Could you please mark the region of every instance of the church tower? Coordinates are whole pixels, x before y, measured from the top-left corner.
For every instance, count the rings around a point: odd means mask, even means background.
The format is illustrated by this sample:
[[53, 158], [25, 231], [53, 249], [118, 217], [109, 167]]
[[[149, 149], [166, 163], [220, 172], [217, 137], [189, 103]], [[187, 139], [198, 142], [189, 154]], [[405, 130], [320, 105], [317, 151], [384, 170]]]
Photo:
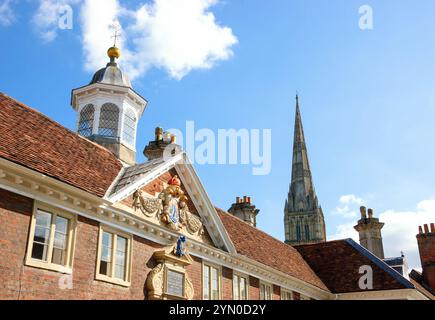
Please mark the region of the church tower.
[[292, 171], [291, 182], [289, 191], [284, 210], [285, 242], [291, 245], [306, 244], [322, 242], [326, 241], [326, 235], [324, 217], [321, 207], [319, 206], [312, 179], [303, 129], [299, 105], [299, 99], [296, 95], [296, 110], [294, 136], [293, 150]]
[[112, 152], [126, 165], [134, 165], [136, 162], [136, 135], [137, 125], [147, 105], [147, 101], [133, 90], [131, 83], [128, 77], [118, 66], [116, 61], [120, 56], [120, 50], [115, 45], [108, 49], [108, 56], [110, 60], [105, 67], [97, 71], [88, 85], [73, 90], [72, 93], [71, 105], [78, 114], [77, 121], [77, 133], [103, 146]]

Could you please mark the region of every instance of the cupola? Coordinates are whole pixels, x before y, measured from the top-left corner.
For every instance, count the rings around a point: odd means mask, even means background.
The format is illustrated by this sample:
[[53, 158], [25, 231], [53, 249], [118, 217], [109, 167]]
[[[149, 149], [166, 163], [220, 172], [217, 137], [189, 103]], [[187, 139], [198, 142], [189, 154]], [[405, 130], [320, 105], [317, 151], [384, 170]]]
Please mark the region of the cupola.
[[130, 81], [127, 75], [120, 69], [116, 60], [120, 58], [121, 54], [121, 50], [114, 45], [108, 49], [107, 53], [110, 60], [105, 67], [97, 71], [92, 78], [91, 82], [87, 85], [73, 90], [72, 93], [71, 105], [77, 113], [77, 133], [101, 145], [111, 151], [126, 165], [134, 165], [136, 162], [136, 139], [138, 122], [142, 115], [147, 105], [147, 101], [133, 89]]

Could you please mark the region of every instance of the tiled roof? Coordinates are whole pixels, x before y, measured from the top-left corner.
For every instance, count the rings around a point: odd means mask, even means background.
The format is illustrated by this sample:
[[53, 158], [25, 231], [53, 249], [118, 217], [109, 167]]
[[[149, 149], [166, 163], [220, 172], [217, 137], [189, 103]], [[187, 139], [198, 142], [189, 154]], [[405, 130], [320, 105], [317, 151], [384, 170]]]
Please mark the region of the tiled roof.
[[296, 249], [272, 237], [266, 233], [252, 226], [224, 211], [218, 208], [216, 208], [225, 227], [238, 253], [303, 281], [320, 288], [329, 292], [328, 288], [319, 278], [302, 257]]
[[431, 288], [424, 284], [423, 278], [421, 273], [413, 269], [410, 273], [409, 276], [411, 282], [416, 286], [417, 290], [432, 300], [435, 300], [435, 296]]
[[116, 193], [134, 183], [140, 179], [145, 175], [151, 171], [157, 166], [164, 162], [163, 158], [159, 158], [144, 163], [125, 168], [124, 168], [122, 172], [110, 191], [110, 196]]
[[357, 292], [363, 291], [359, 286], [359, 279], [364, 275], [359, 273], [360, 267], [368, 265], [372, 267], [373, 273], [373, 290], [385, 290], [415, 288], [409, 281], [370, 252], [349, 238], [344, 240], [330, 241], [322, 243], [306, 245], [295, 246], [314, 271], [333, 293]]
[[122, 165], [115, 155], [106, 149], [88, 140], [69, 130], [33, 109], [1, 93], [0, 94], [0, 157], [34, 170], [86, 191], [97, 196], [102, 197], [120, 172]]

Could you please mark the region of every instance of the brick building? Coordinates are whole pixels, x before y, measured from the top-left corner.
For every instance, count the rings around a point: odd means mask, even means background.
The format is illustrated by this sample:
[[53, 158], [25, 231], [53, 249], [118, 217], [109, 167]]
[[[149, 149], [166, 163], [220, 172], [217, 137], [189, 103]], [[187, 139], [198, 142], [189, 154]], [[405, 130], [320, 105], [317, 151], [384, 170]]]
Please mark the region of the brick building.
[[292, 246], [276, 239], [256, 228], [255, 217], [258, 213], [249, 198], [238, 199], [232, 207], [231, 214], [215, 207], [209, 198], [186, 154], [176, 144], [175, 138], [157, 127], [155, 139], [143, 150], [149, 161], [136, 163], [136, 126], [147, 104], [146, 100], [134, 91], [127, 77], [118, 67], [119, 49], [109, 48], [110, 63], [95, 74], [89, 85], [73, 90], [71, 103], [78, 114], [76, 134], [29, 107], [4, 94], [0, 94], [0, 299], [226, 299], [230, 300], [283, 299], [431, 299], [433, 291], [433, 231], [419, 234], [424, 272], [408, 280], [360, 245], [349, 239]]

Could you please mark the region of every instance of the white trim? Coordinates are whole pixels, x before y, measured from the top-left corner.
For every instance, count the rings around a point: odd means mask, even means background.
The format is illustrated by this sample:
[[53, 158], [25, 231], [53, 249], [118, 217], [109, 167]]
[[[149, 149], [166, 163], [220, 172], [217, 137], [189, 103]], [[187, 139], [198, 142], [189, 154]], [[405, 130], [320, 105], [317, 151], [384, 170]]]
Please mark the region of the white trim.
[[351, 293], [345, 293], [337, 294], [336, 297], [337, 300], [430, 300], [416, 289], [398, 289], [396, 290], [367, 291]]

